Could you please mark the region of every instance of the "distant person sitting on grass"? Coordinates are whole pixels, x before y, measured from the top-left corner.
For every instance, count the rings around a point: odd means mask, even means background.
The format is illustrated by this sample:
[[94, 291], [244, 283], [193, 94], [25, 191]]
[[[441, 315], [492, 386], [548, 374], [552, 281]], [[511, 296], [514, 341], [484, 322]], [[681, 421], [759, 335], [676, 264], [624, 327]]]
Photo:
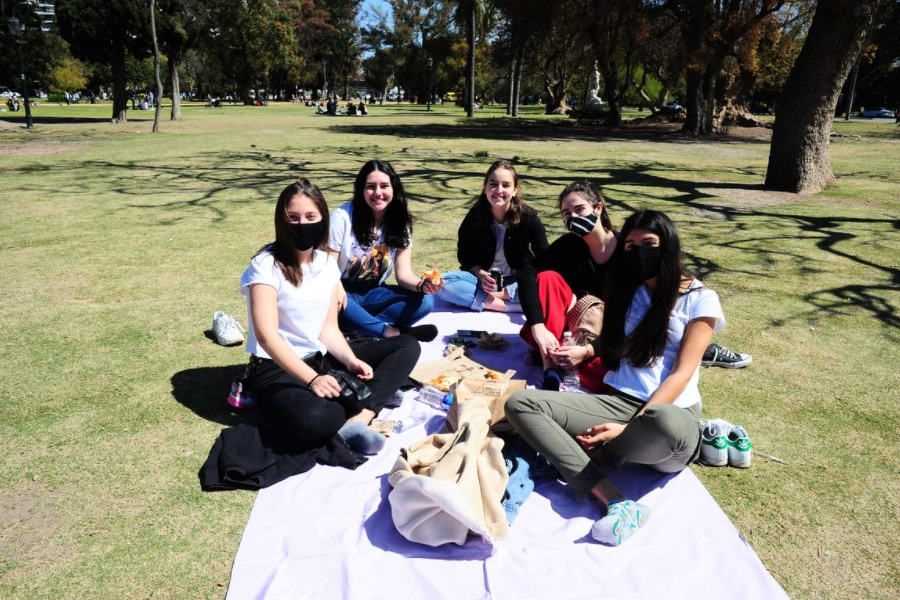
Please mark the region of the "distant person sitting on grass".
[[675, 226], [665, 214], [655, 211], [640, 211], [627, 218], [619, 237], [623, 246], [622, 260], [614, 263], [610, 281], [610, 294], [604, 312], [602, 358], [609, 371], [604, 379], [611, 389], [602, 395], [531, 390], [514, 393], [505, 404], [506, 415], [524, 440], [556, 467], [567, 483], [578, 493], [593, 495], [606, 509], [606, 515], [594, 523], [591, 532], [594, 539], [613, 546], [621, 543], [639, 529], [648, 518], [648, 507], [626, 498], [606, 474], [630, 462], [666, 473], [680, 472], [700, 455], [700, 420], [701, 401], [698, 386], [700, 361], [713, 333], [725, 327], [725, 319], [717, 294], [684, 270], [680, 241]]
[[[329, 245], [332, 255], [338, 261], [346, 294], [340, 320], [341, 330], [367, 336], [393, 337], [407, 332], [421, 341], [430, 341], [437, 336], [435, 325], [413, 325], [432, 311], [434, 302], [433, 295], [440, 291], [442, 285], [424, 277], [417, 277], [412, 270], [412, 222], [401, 180], [389, 163], [378, 160], [371, 160], [364, 164], [355, 179], [352, 200], [336, 209], [331, 216]], [[386, 285], [386, 280], [393, 271], [398, 285]]]
[[518, 176], [514, 166], [506, 160], [498, 160], [491, 165], [484, 178], [482, 192], [464, 218], [458, 230], [457, 256], [461, 270], [448, 272], [443, 275], [445, 284], [438, 296], [450, 303], [480, 312], [484, 310], [522, 312], [518, 300], [517, 271], [531, 262], [535, 255], [546, 249], [548, 244], [544, 227], [536, 212], [521, 199]]
[[[350, 346], [338, 327], [337, 316], [340, 273], [334, 260], [327, 252], [329, 217], [326, 202], [319, 188], [304, 178], [282, 190], [275, 207], [275, 241], [259, 250], [241, 277], [241, 291], [247, 297], [250, 325], [247, 345], [255, 370], [255, 390], [259, 411], [259, 428], [264, 437], [281, 451], [315, 451], [337, 433], [356, 451], [365, 454], [378, 453], [385, 441], [384, 436], [366, 427], [405, 381], [418, 359], [420, 348], [414, 338], [407, 336], [365, 342]], [[365, 381], [371, 391], [371, 398], [358, 405], [351, 405], [339, 398], [341, 389], [337, 378], [316, 368], [322, 353], [329, 369], [343, 369]]]

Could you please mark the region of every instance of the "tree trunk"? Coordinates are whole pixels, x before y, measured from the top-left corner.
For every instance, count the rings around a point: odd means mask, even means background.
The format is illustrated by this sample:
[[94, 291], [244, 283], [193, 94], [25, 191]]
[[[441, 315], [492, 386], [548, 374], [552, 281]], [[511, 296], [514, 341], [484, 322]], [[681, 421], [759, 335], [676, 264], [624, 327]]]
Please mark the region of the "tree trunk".
[[475, 0], [467, 0], [468, 4], [466, 8], [467, 12], [466, 33], [468, 46], [466, 76], [466, 109], [467, 117], [472, 117], [474, 110], [475, 70]]
[[515, 87], [515, 82], [516, 60], [515, 55], [512, 56], [509, 67], [509, 88], [508, 99], [506, 109], [506, 115], [512, 115], [513, 99]]
[[111, 57], [110, 64], [112, 75], [113, 98], [112, 117], [112, 122], [127, 122], [127, 114], [128, 98], [126, 86], [125, 53], [124, 44], [114, 50]]
[[158, 41], [157, 40], [155, 18], [155, 0], [150, 0], [150, 18], [153, 47], [154, 65], [154, 71], [156, 86], [156, 95], [154, 99], [155, 110], [154, 111], [154, 118], [152, 132], [156, 134], [159, 130], [159, 118], [161, 106], [162, 88], [160, 77], [160, 67]]
[[611, 126], [617, 126], [621, 124], [622, 120], [621, 102], [619, 92], [619, 82], [617, 69], [604, 68], [602, 74], [604, 82], [604, 94], [607, 101], [608, 113], [605, 123]]
[[851, 72], [846, 104], [845, 119], [848, 121], [851, 115], [852, 111], [854, 97], [861, 57], [857, 57]]
[[569, 109], [567, 104], [568, 94], [568, 90], [559, 82], [545, 82], [545, 90], [548, 96], [545, 105], [545, 114], [566, 114]]
[[686, 102], [686, 118], [682, 131], [695, 136], [710, 135], [714, 132], [714, 126], [713, 111], [715, 103], [715, 75], [711, 73], [712, 68], [702, 71], [688, 69], [686, 76], [687, 97]]
[[518, 52], [515, 68], [514, 79], [512, 114], [513, 118], [519, 116], [520, 93], [524, 58], [524, 48], [521, 48]]
[[170, 120], [182, 120], [180, 100], [181, 100], [180, 82], [178, 70], [179, 62], [170, 56], [168, 65], [171, 84], [172, 104], [170, 116]]
[[852, 3], [841, 0], [819, 0], [806, 41], [791, 71], [776, 112], [765, 184], [765, 188], [800, 193], [815, 193], [835, 182], [828, 152], [831, 127], [840, 90], [862, 46], [865, 37], [882, 0], [858, 0]]

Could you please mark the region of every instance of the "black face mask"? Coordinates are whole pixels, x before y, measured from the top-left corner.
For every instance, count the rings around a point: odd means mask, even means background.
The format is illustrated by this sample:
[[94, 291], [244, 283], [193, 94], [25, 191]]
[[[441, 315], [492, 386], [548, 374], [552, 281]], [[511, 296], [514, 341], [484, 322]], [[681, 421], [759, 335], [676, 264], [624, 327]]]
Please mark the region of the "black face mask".
[[594, 212], [593, 212], [588, 215], [584, 216], [577, 215], [570, 218], [565, 224], [568, 230], [582, 237], [586, 236], [592, 231], [596, 224], [599, 216]]
[[627, 271], [640, 281], [645, 281], [658, 275], [661, 267], [660, 248], [657, 246], [647, 246], [639, 245], [625, 251], [623, 255]]
[[315, 246], [320, 240], [325, 228], [324, 220], [310, 223], [291, 223], [290, 226], [295, 246], [299, 251], [305, 251]]

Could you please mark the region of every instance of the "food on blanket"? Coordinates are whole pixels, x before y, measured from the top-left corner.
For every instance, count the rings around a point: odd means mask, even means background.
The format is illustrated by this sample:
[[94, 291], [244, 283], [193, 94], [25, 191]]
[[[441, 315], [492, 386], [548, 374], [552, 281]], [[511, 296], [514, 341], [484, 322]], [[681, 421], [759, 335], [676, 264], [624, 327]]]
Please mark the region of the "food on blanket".
[[471, 357], [471, 353], [469, 349], [470, 344], [462, 344], [454, 342], [454, 338], [451, 338], [450, 343], [448, 343], [443, 352], [443, 356], [448, 356], [459, 348], [463, 348], [463, 356], [467, 357]]
[[388, 437], [392, 434], [395, 429], [397, 422], [393, 420], [374, 419], [368, 426], [369, 429]]
[[503, 375], [500, 373], [489, 369], [484, 375], [485, 379], [495, 381], [499, 381], [503, 379]]
[[497, 333], [482, 333], [479, 337], [477, 344], [479, 348], [486, 350], [495, 350], [504, 348], [509, 345], [509, 341], [507, 340], [501, 335]]
[[452, 386], [458, 382], [458, 378], [454, 376], [444, 375], [438, 375], [438, 376], [429, 381], [427, 384], [444, 392], [450, 392]]
[[441, 272], [437, 269], [432, 269], [423, 273], [422, 277], [430, 281], [435, 285], [440, 285], [442, 282]]

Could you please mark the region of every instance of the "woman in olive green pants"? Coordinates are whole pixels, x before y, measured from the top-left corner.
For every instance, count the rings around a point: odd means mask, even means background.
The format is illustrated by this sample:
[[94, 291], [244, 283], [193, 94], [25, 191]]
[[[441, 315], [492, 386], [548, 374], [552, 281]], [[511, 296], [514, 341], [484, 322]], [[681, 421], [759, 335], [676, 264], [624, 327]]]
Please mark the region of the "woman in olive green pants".
[[680, 242], [673, 222], [658, 211], [639, 211], [626, 220], [621, 233], [623, 253], [614, 259], [612, 292], [605, 309], [601, 353], [603, 364], [610, 368], [603, 381], [612, 388], [607, 393], [595, 395], [530, 390], [514, 393], [506, 403], [506, 415], [525, 441], [552, 463], [576, 492], [593, 494], [607, 509], [607, 514], [592, 526], [592, 537], [613, 546], [621, 543], [643, 525], [649, 513], [646, 506], [626, 498], [605, 475], [606, 469], [616, 469], [626, 463], [645, 465], [663, 472], [679, 472], [698, 456], [700, 444], [700, 398], [698, 386], [700, 359], [714, 332], [724, 328], [725, 320], [717, 295], [683, 269]]

